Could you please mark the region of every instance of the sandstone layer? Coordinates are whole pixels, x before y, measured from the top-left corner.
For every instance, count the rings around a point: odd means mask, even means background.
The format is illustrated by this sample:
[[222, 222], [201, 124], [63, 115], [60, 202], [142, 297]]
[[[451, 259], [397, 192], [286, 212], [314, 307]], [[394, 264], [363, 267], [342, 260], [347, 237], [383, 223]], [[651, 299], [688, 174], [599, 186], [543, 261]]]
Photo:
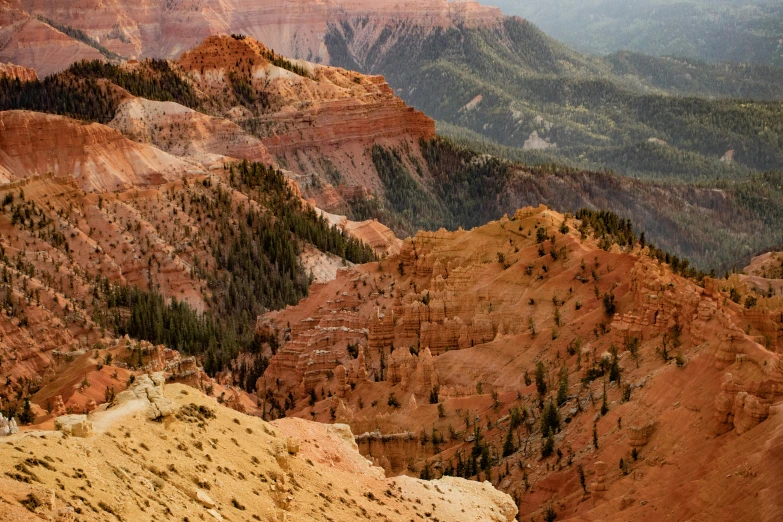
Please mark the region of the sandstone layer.
[[180, 177], [188, 173], [194, 174], [200, 172], [200, 166], [166, 153], [158, 149], [131, 141], [115, 130], [99, 124], [87, 124], [64, 117], [24, 111], [0, 111], [0, 182], [7, 183], [52, 174], [57, 177], [74, 179], [77, 185], [85, 191], [104, 191], [123, 190], [135, 186], [154, 185]]
[[[375, 144], [406, 149], [423, 164], [418, 142], [436, 135], [434, 121], [404, 103], [380, 76], [367, 76], [337, 68], [301, 61], [289, 61], [251, 38], [238, 39], [226, 36], [213, 36], [180, 57], [178, 63], [199, 90], [218, 103], [211, 108], [259, 136], [263, 145], [291, 174], [306, 195], [314, 196], [319, 206], [328, 210], [338, 207], [358, 191], [364, 193], [382, 193], [384, 188], [372, 164], [371, 149]], [[251, 91], [252, 101], [236, 96], [237, 86], [245, 84]], [[277, 65], [271, 61], [272, 56], [285, 62]]]
[[174, 3], [157, 0], [140, 4], [118, 0], [107, 3], [96, 0], [82, 1], [75, 5], [63, 5], [42, 0], [13, 0], [14, 4], [35, 15], [43, 15], [60, 23], [81, 29], [108, 48], [124, 56], [173, 58], [213, 34], [243, 33], [265, 42], [283, 54], [320, 62], [329, 62], [324, 38], [329, 25], [347, 24], [366, 18], [381, 22], [371, 24], [378, 35], [387, 22], [403, 23], [412, 21], [426, 29], [447, 28], [457, 24], [480, 26], [496, 22], [501, 15], [500, 10], [469, 1], [452, 2], [445, 0], [406, 1], [384, 0], [368, 3], [355, 0], [330, 0], [316, 3], [299, 0], [288, 0], [281, 2], [266, 0], [215, 2], [200, 0], [183, 3]]
[[41, 78], [63, 70], [73, 63], [85, 59], [102, 59], [103, 57], [98, 50], [67, 35], [35, 17], [19, 9], [17, 2], [5, 2], [0, 2], [0, 62], [9, 62], [32, 68]]

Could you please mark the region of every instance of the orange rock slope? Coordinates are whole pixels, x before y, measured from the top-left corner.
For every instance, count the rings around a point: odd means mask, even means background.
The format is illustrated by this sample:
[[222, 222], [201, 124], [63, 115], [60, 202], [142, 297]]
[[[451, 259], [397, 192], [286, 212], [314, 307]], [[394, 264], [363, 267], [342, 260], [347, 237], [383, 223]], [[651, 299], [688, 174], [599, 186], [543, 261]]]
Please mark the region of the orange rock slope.
[[24, 82], [39, 79], [34, 69], [9, 63], [7, 64], [0, 62], [0, 78], [5, 77], [11, 79], [17, 79]]
[[79, 187], [87, 191], [111, 191], [135, 186], [156, 185], [182, 176], [188, 173], [198, 173], [201, 166], [187, 160], [170, 155], [156, 148], [131, 141], [118, 132], [103, 125], [82, 123], [68, 118], [25, 111], [0, 111], [0, 182], [11, 182], [49, 174], [75, 180]]
[[[641, 249], [604, 251], [591, 239], [580, 239], [577, 220], [540, 208], [519, 210], [515, 216], [470, 231], [422, 233], [404, 243], [399, 255], [341, 273], [335, 281], [319, 286], [298, 306], [259, 318], [259, 329], [276, 329], [284, 341], [257, 388], [293, 396], [295, 416], [351, 424], [362, 452], [391, 473], [437, 475], [470, 457], [476, 428], [490, 447], [491, 465], [474, 478], [487, 478], [517, 499], [522, 517], [537, 516], [549, 506], [562, 518], [599, 519], [633, 518], [686, 520], [695, 518], [771, 520], [781, 517], [781, 497], [774, 485], [780, 480], [783, 378], [780, 305], [751, 310], [730, 300], [725, 281], [706, 278], [702, 285], [675, 275]], [[559, 396], [561, 428], [553, 437], [553, 456], [542, 457], [541, 406]], [[539, 365], [545, 393], [537, 392], [536, 372]], [[525, 411], [525, 420], [510, 427], [510, 418]], [[552, 239], [535, 242], [539, 227]], [[585, 489], [579, 484], [579, 467], [587, 474]]]
[[[268, 151], [292, 174], [307, 195], [314, 196], [319, 205], [327, 209], [338, 208], [352, 187], [381, 194], [383, 188], [372, 164], [370, 149], [375, 143], [410, 150], [412, 157], [420, 156], [418, 140], [435, 136], [434, 121], [410, 107], [394, 94], [382, 76], [367, 76], [337, 68], [301, 61], [287, 62], [293, 67], [300, 67], [302, 74], [269, 62], [272, 51], [251, 38], [237, 39], [227, 36], [208, 37], [200, 46], [181, 55], [178, 63], [199, 90], [218, 102], [213, 110], [222, 111], [221, 115], [255, 131]], [[258, 97], [267, 100], [254, 114], [231, 94], [236, 77], [242, 78]], [[341, 195], [334, 191], [334, 185], [345, 187]], [[313, 175], [319, 179], [317, 186], [313, 186]]]

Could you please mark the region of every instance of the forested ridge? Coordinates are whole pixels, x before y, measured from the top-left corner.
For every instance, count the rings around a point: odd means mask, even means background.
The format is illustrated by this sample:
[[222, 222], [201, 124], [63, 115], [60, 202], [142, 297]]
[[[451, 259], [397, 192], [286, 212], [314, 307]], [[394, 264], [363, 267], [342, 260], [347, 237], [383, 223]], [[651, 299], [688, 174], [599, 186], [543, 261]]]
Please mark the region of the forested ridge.
[[246, 195], [261, 206], [259, 211], [252, 205], [237, 204], [232, 197], [230, 188], [205, 182], [182, 192], [177, 199], [182, 209], [195, 220], [201, 220], [209, 238], [206, 258], [195, 258], [192, 277], [206, 282], [209, 309], [201, 315], [186, 303], [177, 299], [165, 300], [152, 284], [148, 289], [111, 284], [105, 279], [96, 282], [94, 296], [105, 305], [96, 309], [94, 319], [117, 334], [164, 344], [185, 353], [202, 357], [205, 370], [211, 375], [222, 370], [242, 352], [259, 353], [262, 343], [270, 340], [259, 337], [255, 331], [255, 319], [263, 313], [297, 303], [306, 296], [312, 279], [297, 259], [305, 243], [354, 263], [363, 263], [376, 259], [370, 247], [331, 225], [295, 195], [280, 171], [262, 164], [246, 161], [229, 167], [228, 179], [230, 187]]
[[422, 177], [409, 167], [403, 151], [375, 147], [372, 155], [384, 185], [384, 193], [369, 204], [366, 200], [352, 203], [362, 209], [362, 218], [377, 217], [386, 220], [399, 235], [414, 234], [418, 229], [435, 230], [441, 227], [451, 229], [476, 227], [523, 207], [545, 204], [559, 211], [576, 213], [582, 209], [613, 212], [633, 223], [635, 234], [645, 233], [647, 240], [672, 256], [689, 259], [696, 270], [721, 272], [745, 266], [752, 254], [783, 242], [783, 231], [779, 225], [783, 220], [783, 174], [772, 172], [751, 175], [741, 180], [724, 180], [717, 183], [690, 183], [642, 180], [623, 177], [607, 171], [594, 170], [547, 161], [547, 156], [531, 156], [524, 152], [511, 160], [502, 158], [503, 149], [491, 143], [466, 140], [455, 141], [438, 138], [419, 143], [430, 176]]
[[[551, 39], [527, 21], [509, 17], [500, 24], [484, 29], [451, 28], [427, 33], [417, 27], [397, 26], [371, 46], [362, 62], [357, 64], [351, 48], [358, 30], [332, 26], [326, 41], [333, 61], [339, 65], [356, 67], [365, 72], [382, 74], [408, 103], [439, 120], [507, 146], [522, 148], [536, 132], [542, 142], [532, 144], [542, 148], [557, 161], [611, 169], [620, 174], [653, 179], [707, 180], [743, 178], [750, 172], [783, 169], [783, 92], [779, 89], [783, 68], [755, 65], [720, 66], [698, 62], [622, 53], [603, 59], [581, 54]], [[733, 162], [719, 161], [729, 151], [733, 151]]]
[[83, 31], [77, 28], [58, 23], [52, 20], [42, 16], [38, 16], [37, 18], [48, 25], [65, 34], [97, 50], [109, 60], [119, 60], [123, 58], [116, 53], [107, 49], [96, 40], [88, 35]]
[[38, 80], [25, 82], [0, 76], [0, 110], [26, 110], [56, 114], [91, 122], [107, 123], [114, 118], [119, 104], [124, 96], [122, 89], [135, 96], [158, 101], [173, 101], [197, 110], [201, 105], [201, 100], [189, 83], [178, 75], [166, 60], [149, 59], [143, 62], [137, 70], [126, 70], [117, 65], [96, 60], [77, 62], [63, 72]]

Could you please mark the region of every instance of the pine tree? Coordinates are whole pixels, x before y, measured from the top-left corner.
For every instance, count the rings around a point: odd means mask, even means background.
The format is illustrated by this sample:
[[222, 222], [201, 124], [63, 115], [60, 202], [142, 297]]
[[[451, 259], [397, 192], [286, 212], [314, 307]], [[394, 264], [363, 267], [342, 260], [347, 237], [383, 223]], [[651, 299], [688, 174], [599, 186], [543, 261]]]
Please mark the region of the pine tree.
[[554, 449], [554, 437], [552, 433], [551, 433], [543, 440], [542, 445], [541, 453], [543, 458], [545, 458], [549, 456], [553, 453]]
[[19, 415], [19, 419], [20, 423], [24, 425], [28, 425], [33, 423], [35, 419], [35, 415], [32, 411], [30, 402], [29, 398], [25, 398], [23, 406], [22, 411]]
[[559, 386], [557, 398], [557, 402], [560, 407], [567, 401], [568, 397], [569, 386], [568, 377], [568, 372], [567, 368], [564, 363], [561, 369], [560, 373]]
[[513, 441], [513, 434], [512, 425], [513, 424], [509, 423], [509, 427], [505, 441], [503, 447], [502, 453], [503, 457], [507, 457], [513, 454], [516, 450]]
[[544, 365], [542, 361], [537, 362], [535, 378], [537, 390], [539, 394], [543, 396], [547, 392], [546, 375], [546, 370]]

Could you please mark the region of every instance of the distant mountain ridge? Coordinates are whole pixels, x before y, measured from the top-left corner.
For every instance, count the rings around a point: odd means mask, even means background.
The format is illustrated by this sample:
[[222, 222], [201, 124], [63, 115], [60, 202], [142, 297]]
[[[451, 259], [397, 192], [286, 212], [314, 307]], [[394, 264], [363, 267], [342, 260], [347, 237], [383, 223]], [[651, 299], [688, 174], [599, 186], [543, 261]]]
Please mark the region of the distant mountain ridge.
[[765, 65], [783, 66], [783, 4], [774, 0], [682, 0], [675, 2], [667, 0], [493, 0], [491, 4], [500, 6], [505, 13], [523, 16], [531, 20], [552, 36], [584, 51], [603, 54], [626, 50], [662, 56], [671, 55], [718, 62], [746, 62]]

